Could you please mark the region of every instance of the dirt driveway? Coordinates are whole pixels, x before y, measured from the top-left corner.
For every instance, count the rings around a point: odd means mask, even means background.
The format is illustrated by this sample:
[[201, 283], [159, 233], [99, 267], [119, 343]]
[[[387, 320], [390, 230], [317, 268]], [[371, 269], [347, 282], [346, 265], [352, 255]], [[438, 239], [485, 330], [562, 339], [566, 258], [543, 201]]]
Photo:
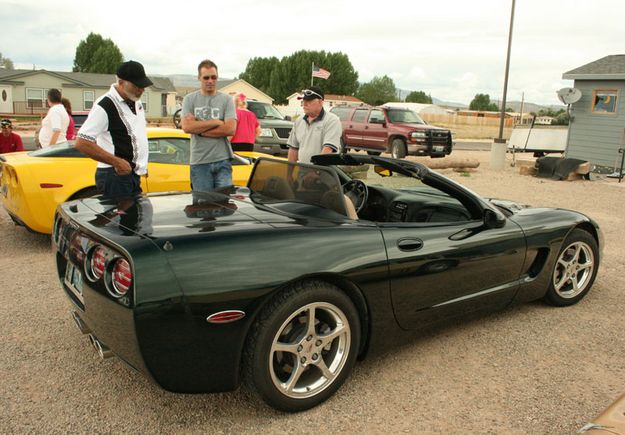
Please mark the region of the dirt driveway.
[[567, 182], [546, 180], [518, 175], [518, 170], [507, 166], [503, 172], [491, 172], [488, 167], [489, 153], [458, 151], [457, 157], [476, 157], [486, 163], [469, 176], [443, 171], [484, 196], [507, 198], [533, 204], [577, 209], [595, 218], [603, 229], [606, 240], [602, 265], [592, 293], [577, 306], [557, 309], [536, 302], [417, 334], [413, 340], [386, 355], [379, 355], [357, 364], [353, 376], [330, 401], [306, 413], [295, 415], [280, 414], [247, 397], [243, 391], [212, 395], [183, 395], [164, 392], [114, 358], [100, 362], [85, 336], [81, 336], [69, 318], [69, 306], [57, 281], [48, 237], [34, 235], [13, 225], [4, 211], [0, 211], [0, 269], [3, 275], [0, 296], [0, 433], [100, 432], [185, 433], [337, 433], [508, 433], [572, 434], [625, 390], [625, 346], [624, 271], [625, 185], [609, 180]]

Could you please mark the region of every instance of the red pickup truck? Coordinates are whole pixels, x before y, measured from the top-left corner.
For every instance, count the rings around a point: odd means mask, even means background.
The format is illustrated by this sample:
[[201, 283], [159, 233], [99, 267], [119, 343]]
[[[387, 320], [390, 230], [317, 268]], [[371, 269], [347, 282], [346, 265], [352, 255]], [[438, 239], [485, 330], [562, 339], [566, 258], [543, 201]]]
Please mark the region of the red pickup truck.
[[368, 154], [378, 155], [384, 152], [390, 152], [394, 158], [402, 159], [407, 155], [428, 155], [432, 157], [444, 157], [452, 152], [453, 143], [451, 131], [426, 124], [415, 112], [408, 109], [382, 106], [378, 107], [358, 106], [354, 107], [346, 106], [337, 106], [330, 110], [341, 119], [343, 129], [342, 144], [344, 150], [350, 149], [365, 150]]

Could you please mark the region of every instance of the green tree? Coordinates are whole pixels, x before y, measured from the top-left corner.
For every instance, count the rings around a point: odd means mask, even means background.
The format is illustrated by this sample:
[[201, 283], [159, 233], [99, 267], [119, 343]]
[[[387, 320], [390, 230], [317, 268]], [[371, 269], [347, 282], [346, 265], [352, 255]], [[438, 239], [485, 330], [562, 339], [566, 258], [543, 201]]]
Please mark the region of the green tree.
[[314, 83], [322, 87], [326, 94], [353, 95], [358, 87], [358, 75], [346, 54], [339, 53], [333, 53], [322, 51], [314, 51], [300, 50], [279, 60], [275, 57], [269, 58], [262, 58], [258, 57], [250, 59], [245, 70], [238, 76], [264, 92], [272, 96], [277, 103], [283, 103], [291, 94], [309, 86], [311, 82], [312, 64], [328, 70], [331, 74], [328, 80], [315, 78]]
[[102, 73], [111, 74], [115, 73], [118, 67], [124, 60], [123, 56], [120, 50], [111, 39], [104, 39], [101, 35], [94, 33], [90, 33], [85, 40], [81, 40], [77, 47], [74, 62], [73, 71], [76, 72]]
[[12, 70], [14, 69], [14, 65], [12, 60], [3, 56], [1, 52], [0, 54], [0, 69]]
[[474, 98], [471, 102], [469, 106], [469, 110], [490, 111], [499, 111], [497, 104], [491, 102], [489, 94], [476, 94]]
[[424, 94], [426, 93], [422, 91], [413, 91], [408, 94], [408, 95], [405, 100], [405, 102], [419, 103], [428, 104], [432, 104], [432, 99], [431, 95]]
[[244, 80], [266, 93], [269, 94], [271, 79], [271, 75], [279, 68], [280, 60], [276, 57], [263, 58], [261, 57], [254, 57], [248, 61], [245, 71], [239, 75], [239, 78]]
[[397, 100], [397, 90], [393, 81], [390, 77], [385, 75], [381, 77], [375, 77], [369, 82], [360, 85], [356, 94], [357, 97], [367, 104], [376, 105], [380, 105], [388, 102]]

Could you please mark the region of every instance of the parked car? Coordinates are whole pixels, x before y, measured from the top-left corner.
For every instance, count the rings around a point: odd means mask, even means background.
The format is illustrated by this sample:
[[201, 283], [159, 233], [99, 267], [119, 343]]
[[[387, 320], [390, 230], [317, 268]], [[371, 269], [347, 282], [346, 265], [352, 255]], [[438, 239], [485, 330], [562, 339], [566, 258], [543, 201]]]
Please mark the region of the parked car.
[[346, 149], [365, 150], [370, 155], [379, 155], [383, 152], [391, 153], [393, 158], [401, 159], [408, 155], [428, 155], [432, 157], [444, 157], [452, 152], [453, 145], [452, 134], [450, 130], [429, 125], [422, 120], [417, 113], [409, 109], [383, 106], [376, 107], [360, 106], [335, 106], [331, 111], [341, 119], [343, 129], [342, 140], [342, 146]]
[[625, 394], [623, 394], [604, 410], [601, 414], [578, 430], [577, 434], [597, 435], [614, 434], [625, 434]]
[[[1, 199], [5, 209], [16, 224], [22, 225], [35, 232], [51, 234], [55, 209], [61, 203], [69, 200], [96, 195], [94, 175], [97, 163], [76, 150], [71, 143], [65, 142], [59, 144], [29, 152], [6, 154], [0, 156], [1, 171], [0, 176]], [[150, 177], [141, 177], [141, 186], [144, 192], [181, 191], [190, 191], [189, 170], [189, 136], [180, 130], [157, 128], [148, 128], [149, 156], [148, 172]], [[263, 155], [253, 152], [241, 152], [236, 154], [233, 163], [233, 180], [235, 184], [245, 185], [250, 174], [254, 159]]]
[[[313, 165], [261, 158], [256, 161], [246, 188], [202, 193], [144, 195], [125, 203], [92, 198], [64, 203], [57, 211], [52, 239], [58, 276], [78, 328], [89, 337], [101, 357], [116, 356], [169, 391], [191, 393], [235, 390], [242, 380], [272, 406], [283, 411], [301, 411], [317, 405], [333, 395], [348, 377], [356, 360], [386, 345], [401, 333], [469, 313], [496, 309], [541, 298], [555, 306], [574, 305], [590, 291], [598, 269], [603, 238], [596, 222], [582, 214], [564, 209], [534, 208], [508, 201], [482, 198], [454, 182], [417, 163], [360, 154], [324, 154], [313, 157]], [[369, 167], [366, 179], [350, 178], [341, 166]], [[350, 203], [357, 213], [355, 219], [347, 216]]]
[[[287, 140], [293, 127], [293, 123], [273, 106], [271, 104], [252, 99], [248, 99], [248, 109], [254, 113], [258, 119], [261, 129], [261, 135], [257, 137], [255, 142], [254, 151], [272, 155], [283, 156], [288, 154]], [[181, 109], [174, 114], [173, 118], [176, 128], [181, 128]]]

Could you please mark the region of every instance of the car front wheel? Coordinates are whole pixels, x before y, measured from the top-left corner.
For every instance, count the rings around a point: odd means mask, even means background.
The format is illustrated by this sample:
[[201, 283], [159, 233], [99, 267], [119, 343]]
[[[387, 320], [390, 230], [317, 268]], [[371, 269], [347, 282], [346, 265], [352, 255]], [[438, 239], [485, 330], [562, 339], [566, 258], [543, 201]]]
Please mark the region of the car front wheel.
[[597, 242], [589, 233], [580, 229], [575, 229], [566, 238], [558, 255], [552, 274], [545, 300], [549, 303], [556, 306], [566, 306], [575, 304], [585, 296], [592, 286], [595, 279], [599, 263], [599, 256]]
[[247, 343], [244, 355], [244, 372], [246, 384], [258, 393], [266, 403], [279, 410], [290, 412], [302, 411], [318, 405], [333, 395], [347, 378], [354, 365], [360, 342], [360, 323], [358, 313], [349, 297], [333, 285], [320, 282], [307, 282], [292, 287], [277, 295], [263, 310], [254, 324]]

